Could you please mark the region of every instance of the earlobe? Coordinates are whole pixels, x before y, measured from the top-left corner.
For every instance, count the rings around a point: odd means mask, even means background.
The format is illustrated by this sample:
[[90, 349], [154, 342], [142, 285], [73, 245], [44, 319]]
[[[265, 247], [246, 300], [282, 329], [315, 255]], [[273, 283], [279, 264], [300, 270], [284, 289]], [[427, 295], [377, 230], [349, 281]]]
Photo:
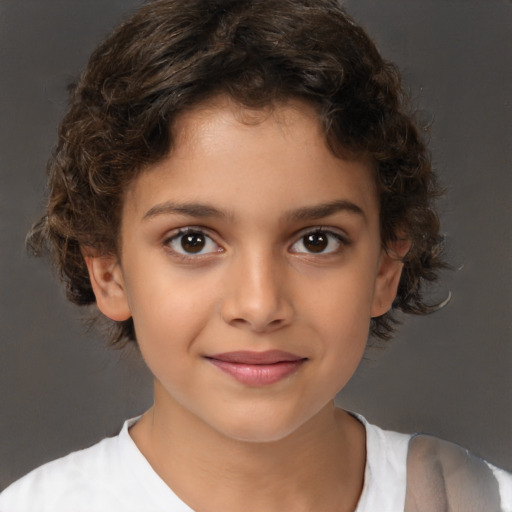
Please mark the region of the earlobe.
[[389, 311], [396, 296], [403, 268], [403, 258], [410, 249], [410, 241], [406, 240], [399, 240], [391, 243], [386, 249], [381, 250], [379, 266], [375, 282], [374, 293], [371, 312], [371, 317], [375, 318], [383, 315]]
[[97, 306], [103, 314], [112, 320], [117, 321], [123, 321], [130, 318], [131, 314], [126, 295], [122, 271], [117, 256], [112, 254], [98, 255], [92, 248], [82, 248], [82, 253], [88, 269], [90, 280], [96, 299]]

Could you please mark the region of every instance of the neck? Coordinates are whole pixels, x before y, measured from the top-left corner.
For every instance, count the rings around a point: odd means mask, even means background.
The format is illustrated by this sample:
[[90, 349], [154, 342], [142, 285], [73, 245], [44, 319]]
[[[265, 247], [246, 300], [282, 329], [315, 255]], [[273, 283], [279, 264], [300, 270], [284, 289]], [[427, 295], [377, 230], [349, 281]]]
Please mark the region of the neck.
[[156, 384], [154, 406], [130, 431], [132, 438], [157, 473], [179, 497], [195, 510], [254, 511], [295, 510], [354, 511], [363, 485], [365, 459], [365, 431], [359, 421], [330, 403], [306, 423], [284, 438], [269, 442], [247, 442], [230, 438], [217, 431], [175, 402], [170, 405]]

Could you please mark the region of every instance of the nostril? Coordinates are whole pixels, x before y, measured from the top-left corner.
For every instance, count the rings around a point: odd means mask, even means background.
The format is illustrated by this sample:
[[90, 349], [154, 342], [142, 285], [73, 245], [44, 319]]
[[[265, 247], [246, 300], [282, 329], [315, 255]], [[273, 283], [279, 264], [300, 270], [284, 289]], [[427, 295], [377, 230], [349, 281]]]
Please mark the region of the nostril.
[[234, 318], [229, 321], [230, 325], [241, 328], [248, 328], [257, 333], [262, 333], [272, 331], [279, 328], [285, 324], [284, 320], [280, 318], [269, 321], [252, 321], [248, 319], [242, 318]]
[[273, 285], [268, 280], [257, 279], [253, 276], [254, 282], [241, 286], [238, 281], [231, 292], [223, 298], [220, 311], [223, 321], [232, 326], [261, 333], [271, 330], [279, 329], [290, 322], [293, 315], [293, 309], [290, 302], [285, 295], [282, 289]]

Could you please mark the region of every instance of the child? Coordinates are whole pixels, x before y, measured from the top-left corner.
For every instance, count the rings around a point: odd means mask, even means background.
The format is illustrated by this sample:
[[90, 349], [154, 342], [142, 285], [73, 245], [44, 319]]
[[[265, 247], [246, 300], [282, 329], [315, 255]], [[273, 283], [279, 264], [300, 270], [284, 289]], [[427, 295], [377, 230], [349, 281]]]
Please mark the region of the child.
[[393, 309], [420, 314], [430, 311], [421, 294], [443, 265], [438, 219], [432, 204], [438, 192], [425, 146], [407, 110], [396, 68], [382, 60], [370, 39], [333, 0], [159, 0], [149, 3], [118, 29], [94, 54], [73, 94], [71, 106], [61, 126], [59, 144], [50, 164], [50, 196], [47, 212], [28, 238], [35, 251], [49, 247], [67, 285], [68, 297], [77, 304], [95, 304], [113, 323], [112, 344], [136, 343], [155, 378], [155, 404], [143, 417], [127, 421], [120, 435], [37, 469], [0, 495], [0, 511], [282, 511], [472, 511], [512, 510], [512, 477], [458, 447], [427, 436], [408, 436], [378, 429], [357, 415], [334, 408], [333, 398], [352, 376], [362, 356], [369, 333], [386, 340], [394, 330]]

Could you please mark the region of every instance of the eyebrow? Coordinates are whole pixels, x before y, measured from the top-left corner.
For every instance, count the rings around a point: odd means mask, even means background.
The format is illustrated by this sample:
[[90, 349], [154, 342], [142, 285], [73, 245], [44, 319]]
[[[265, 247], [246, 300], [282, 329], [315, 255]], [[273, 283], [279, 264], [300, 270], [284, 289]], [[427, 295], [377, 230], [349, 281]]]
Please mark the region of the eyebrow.
[[199, 218], [218, 217], [226, 217], [226, 215], [223, 211], [211, 206], [199, 203], [184, 203], [166, 202], [164, 203], [158, 204], [149, 209], [143, 216], [143, 220], [150, 219], [160, 215], [165, 215], [176, 214]]
[[[185, 203], [166, 202], [156, 205], [149, 209], [143, 216], [143, 220], [147, 220], [162, 215], [171, 215], [173, 214], [184, 215], [197, 218], [224, 218], [228, 216], [225, 212], [212, 206], [200, 203]], [[366, 219], [365, 213], [359, 206], [352, 202], [345, 200], [337, 200], [310, 206], [303, 207], [291, 211], [285, 214], [285, 218], [292, 221], [305, 221], [321, 219], [342, 211], [353, 213], [361, 216]]]
[[318, 220], [329, 216], [339, 212], [344, 211], [362, 216], [366, 221], [366, 216], [362, 208], [352, 202], [345, 200], [337, 200], [307, 207], [303, 207], [290, 212], [285, 216], [290, 220], [297, 221], [314, 220]]

